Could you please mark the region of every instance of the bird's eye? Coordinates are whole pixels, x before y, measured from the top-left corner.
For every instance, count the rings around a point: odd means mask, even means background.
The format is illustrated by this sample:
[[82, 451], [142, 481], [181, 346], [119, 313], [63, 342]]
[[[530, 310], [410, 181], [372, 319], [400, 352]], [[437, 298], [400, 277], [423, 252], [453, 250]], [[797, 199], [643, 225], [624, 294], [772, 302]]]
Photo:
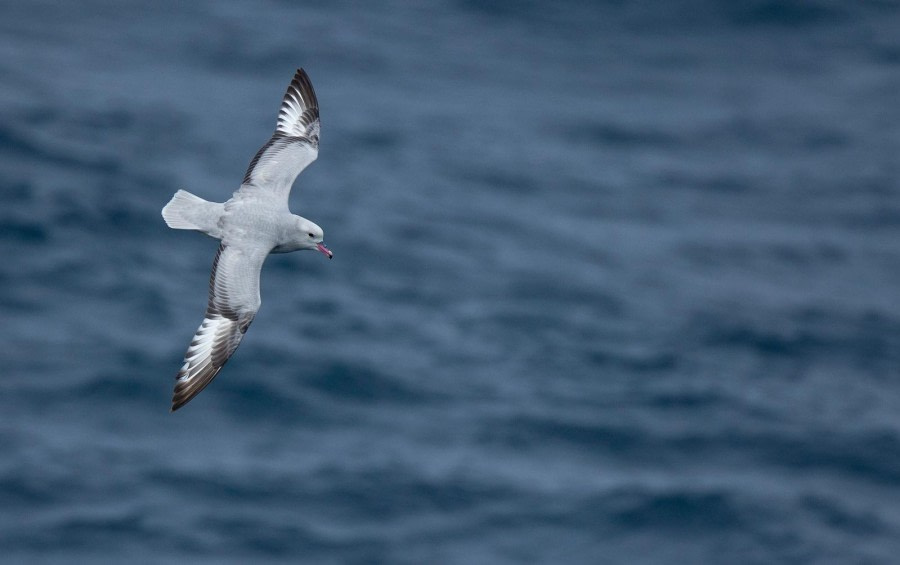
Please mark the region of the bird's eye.
[[308, 233], [308, 235], [310, 238], [314, 238], [315, 237], [313, 233]]

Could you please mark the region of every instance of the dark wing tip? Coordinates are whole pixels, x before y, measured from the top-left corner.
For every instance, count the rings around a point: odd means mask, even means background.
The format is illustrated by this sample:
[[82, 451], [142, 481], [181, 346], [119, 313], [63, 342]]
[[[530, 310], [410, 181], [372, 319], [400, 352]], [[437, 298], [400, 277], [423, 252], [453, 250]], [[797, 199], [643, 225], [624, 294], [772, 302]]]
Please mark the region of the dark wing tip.
[[280, 134], [287, 137], [292, 137], [304, 138], [317, 147], [319, 127], [318, 123], [319, 115], [317, 98], [311, 82], [305, 71], [301, 67], [296, 72], [283, 97], [276, 124], [274, 137], [259, 151], [251, 164], [245, 177], [245, 184], [250, 180], [253, 168], [268, 148], [270, 148]]
[[317, 98], [310, 79], [304, 68], [298, 68], [292, 80], [290, 87], [298, 92], [307, 108], [318, 108]]
[[[218, 375], [225, 363], [218, 366], [210, 365], [206, 367], [204, 371], [196, 375], [191, 380], [176, 380], [170, 413], [174, 412], [189, 402], [203, 390]], [[179, 372], [179, 377], [183, 374]]]
[[182, 390], [176, 385], [173, 395], [171, 408], [170, 409], [170, 413], [174, 412], [185, 405], [199, 392], [192, 394], [186, 393]]

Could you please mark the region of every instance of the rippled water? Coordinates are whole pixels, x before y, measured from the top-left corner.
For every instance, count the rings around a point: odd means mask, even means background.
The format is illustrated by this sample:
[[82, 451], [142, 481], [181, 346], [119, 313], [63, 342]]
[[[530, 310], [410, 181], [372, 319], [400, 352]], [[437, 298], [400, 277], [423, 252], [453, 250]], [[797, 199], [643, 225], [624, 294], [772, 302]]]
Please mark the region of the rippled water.
[[[574, 2], [296, 5], [288, 2], [23, 3], [6, 7], [0, 25], [0, 275], [3, 339], [0, 348], [0, 562], [117, 563], [892, 563], [900, 552], [900, 126], [900, 11], [891, 2]], [[239, 351], [212, 385], [179, 413], [167, 413], [174, 375], [203, 311], [215, 242], [198, 234], [167, 229], [158, 212], [178, 187], [221, 202], [236, 188], [251, 157], [272, 131], [280, 97], [298, 65], [310, 72], [321, 104], [321, 157], [298, 180], [291, 207], [324, 227], [334, 261], [309, 252], [270, 257], [263, 271], [263, 306]]]

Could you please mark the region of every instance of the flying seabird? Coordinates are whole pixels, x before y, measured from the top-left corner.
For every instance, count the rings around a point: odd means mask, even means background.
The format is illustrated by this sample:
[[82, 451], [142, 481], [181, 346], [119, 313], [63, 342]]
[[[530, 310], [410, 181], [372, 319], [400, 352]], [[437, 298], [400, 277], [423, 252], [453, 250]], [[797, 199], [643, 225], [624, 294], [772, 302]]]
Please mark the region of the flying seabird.
[[334, 254], [323, 244], [323, 230], [313, 222], [289, 212], [288, 198], [295, 179], [318, 155], [320, 123], [317, 99], [308, 75], [301, 67], [296, 73], [283, 98], [274, 133], [252, 159], [240, 187], [226, 203], [210, 202], [183, 190], [178, 190], [161, 212], [169, 228], [195, 230], [221, 240], [212, 265], [206, 313], [186, 352], [183, 364], [176, 377], [171, 411], [177, 410], [201, 392], [217, 375], [239, 345], [261, 304], [259, 278], [262, 265], [269, 253], [285, 253], [300, 250], [318, 250], [330, 259]]

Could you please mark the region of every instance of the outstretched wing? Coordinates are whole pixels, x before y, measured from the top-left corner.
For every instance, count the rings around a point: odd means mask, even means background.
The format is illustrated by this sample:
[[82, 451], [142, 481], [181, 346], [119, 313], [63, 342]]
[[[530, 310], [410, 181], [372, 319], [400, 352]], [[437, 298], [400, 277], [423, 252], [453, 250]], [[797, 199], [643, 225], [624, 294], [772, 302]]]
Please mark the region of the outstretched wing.
[[175, 411], [201, 392], [216, 376], [237, 348], [260, 307], [259, 280], [261, 268], [268, 250], [248, 250], [223, 244], [219, 247], [213, 264], [210, 282], [208, 306], [203, 321], [194, 336], [184, 358], [184, 364], [177, 374], [171, 410]]
[[318, 102], [309, 77], [303, 69], [298, 69], [283, 99], [274, 134], [251, 161], [238, 194], [246, 195], [253, 194], [281, 200], [286, 204], [294, 180], [318, 155], [319, 134], [320, 128]]

